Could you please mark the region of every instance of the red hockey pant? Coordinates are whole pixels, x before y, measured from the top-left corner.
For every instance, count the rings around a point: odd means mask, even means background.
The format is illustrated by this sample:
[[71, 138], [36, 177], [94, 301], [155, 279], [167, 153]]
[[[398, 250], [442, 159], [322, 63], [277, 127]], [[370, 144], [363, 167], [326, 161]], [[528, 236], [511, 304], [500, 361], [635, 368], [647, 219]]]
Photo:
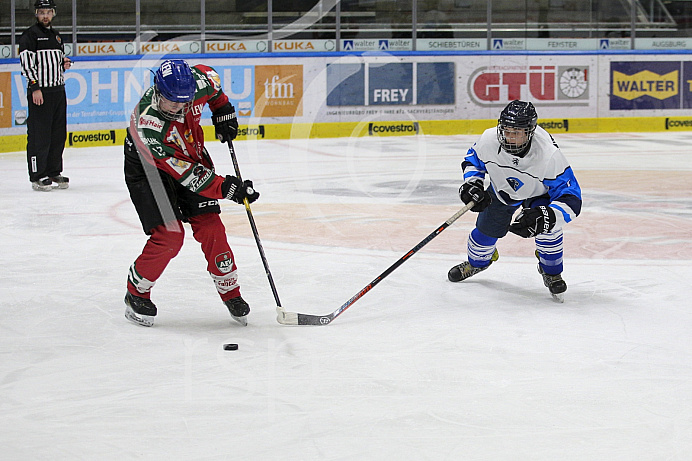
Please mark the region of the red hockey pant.
[[[207, 270], [210, 274], [223, 301], [239, 296], [240, 290], [237, 280], [237, 268], [233, 254], [227, 241], [225, 229], [218, 213], [206, 213], [189, 219], [195, 240], [200, 243], [207, 262]], [[173, 258], [179, 253], [184, 241], [184, 229], [181, 221], [177, 221], [174, 225], [172, 230], [167, 229], [165, 225], [160, 225], [151, 230], [151, 234], [141, 254], [130, 269], [130, 275], [128, 279], [128, 291], [134, 295], [149, 298], [151, 288]]]

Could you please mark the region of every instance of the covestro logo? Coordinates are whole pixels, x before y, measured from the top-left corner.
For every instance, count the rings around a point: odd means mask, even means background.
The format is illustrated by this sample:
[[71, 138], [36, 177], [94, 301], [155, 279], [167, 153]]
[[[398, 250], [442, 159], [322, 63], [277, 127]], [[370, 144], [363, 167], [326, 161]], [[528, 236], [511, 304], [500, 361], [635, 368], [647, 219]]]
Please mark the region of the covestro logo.
[[679, 129], [688, 130], [692, 127], [692, 119], [677, 119], [665, 118], [665, 130]]
[[369, 123], [368, 128], [368, 134], [371, 136], [382, 134], [388, 135], [417, 134], [419, 133], [419, 126], [418, 122], [414, 122], [410, 123], [393, 123], [389, 124], [379, 123]]
[[111, 131], [87, 132], [70, 132], [68, 138], [69, 146], [79, 147], [83, 147], [87, 145], [94, 144], [104, 145], [116, 143], [116, 137], [115, 130], [109, 130]]

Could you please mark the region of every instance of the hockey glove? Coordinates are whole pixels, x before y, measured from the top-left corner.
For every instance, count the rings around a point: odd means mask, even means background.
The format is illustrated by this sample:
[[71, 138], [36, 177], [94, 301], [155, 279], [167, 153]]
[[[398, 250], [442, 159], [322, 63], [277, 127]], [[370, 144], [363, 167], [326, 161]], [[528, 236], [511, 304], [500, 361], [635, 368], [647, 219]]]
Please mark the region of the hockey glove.
[[236, 138], [238, 130], [238, 125], [235, 110], [232, 104], [228, 103], [217, 110], [212, 114], [212, 121], [215, 127], [215, 132], [216, 138], [220, 140], [223, 144], [229, 142]]
[[548, 206], [540, 206], [536, 207], [523, 209], [513, 222], [509, 227], [509, 231], [524, 238], [534, 237], [539, 234], [551, 231], [555, 225], [556, 221], [556, 215], [552, 208]]
[[472, 201], [475, 203], [471, 210], [473, 212], [481, 212], [491, 204], [492, 198], [490, 194], [484, 189], [482, 180], [478, 179], [470, 179], [460, 187], [459, 192], [460, 199], [466, 204]]
[[242, 182], [236, 177], [228, 175], [221, 186], [222, 193], [225, 198], [233, 201], [239, 204], [243, 204], [245, 198], [247, 198], [249, 203], [252, 203], [257, 200], [260, 194], [254, 190], [252, 181], [246, 180]]

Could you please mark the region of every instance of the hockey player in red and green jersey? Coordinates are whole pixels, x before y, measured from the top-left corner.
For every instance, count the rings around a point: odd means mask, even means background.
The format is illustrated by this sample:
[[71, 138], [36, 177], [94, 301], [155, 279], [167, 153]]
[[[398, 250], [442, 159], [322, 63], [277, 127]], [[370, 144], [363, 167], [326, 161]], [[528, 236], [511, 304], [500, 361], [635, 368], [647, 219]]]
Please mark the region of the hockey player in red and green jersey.
[[217, 175], [211, 158], [204, 146], [204, 135], [200, 122], [203, 106], [209, 104], [216, 135], [221, 142], [230, 142], [236, 137], [238, 125], [234, 108], [222, 90], [218, 74], [210, 67], [202, 65], [191, 67], [183, 60], [165, 60], [155, 73], [153, 86], [146, 91], [132, 113], [124, 148], [125, 158], [125, 178], [129, 193], [148, 239], [141, 254], [130, 267], [125, 298], [126, 318], [140, 325], [151, 326], [158, 311], [150, 298], [151, 289], [172, 258], [176, 256], [183, 244], [184, 234], [183, 222], [190, 223], [195, 240], [200, 243], [207, 262], [207, 269], [222, 300], [235, 320], [246, 326], [250, 308], [240, 295], [236, 262], [227, 240], [224, 226], [221, 220], [218, 199], [229, 199], [242, 205], [246, 199], [252, 204], [259, 196], [250, 180], [242, 181], [238, 177]]

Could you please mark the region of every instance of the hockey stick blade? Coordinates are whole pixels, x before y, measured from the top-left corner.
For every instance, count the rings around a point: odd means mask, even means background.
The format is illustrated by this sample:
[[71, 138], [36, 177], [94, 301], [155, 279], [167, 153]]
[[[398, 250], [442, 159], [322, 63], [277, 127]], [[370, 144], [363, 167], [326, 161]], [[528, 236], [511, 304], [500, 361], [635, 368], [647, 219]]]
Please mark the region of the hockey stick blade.
[[473, 207], [475, 203], [471, 201], [446, 221], [417, 245], [409, 251], [386, 270], [350, 299], [332, 313], [325, 315], [315, 315], [290, 312], [285, 311], [283, 307], [277, 306], [277, 322], [284, 325], [327, 325], [340, 315], [354, 303], [397, 268], [401, 265], [465, 213]]
[[334, 316], [331, 314], [324, 316], [287, 312], [282, 308], [277, 308], [277, 322], [284, 325], [327, 325], [333, 320]]

